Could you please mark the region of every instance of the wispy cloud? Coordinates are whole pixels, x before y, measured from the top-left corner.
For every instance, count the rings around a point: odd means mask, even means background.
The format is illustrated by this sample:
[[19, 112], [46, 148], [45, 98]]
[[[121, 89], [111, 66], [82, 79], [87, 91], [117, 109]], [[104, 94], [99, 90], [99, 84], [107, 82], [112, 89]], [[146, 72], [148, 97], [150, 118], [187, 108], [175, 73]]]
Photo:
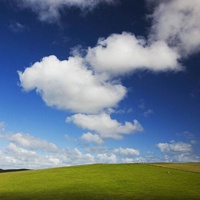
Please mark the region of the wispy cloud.
[[154, 113], [155, 112], [151, 109], [149, 109], [144, 112], [144, 117], [148, 117]]
[[47, 0], [9, 0], [16, 3], [19, 7], [24, 8], [28, 8], [30, 9], [37, 14], [40, 20], [43, 21], [50, 23], [54, 22], [58, 22], [61, 15], [61, 12], [63, 8], [68, 7], [76, 7], [81, 9], [82, 10], [91, 10], [97, 6], [98, 5], [102, 3], [110, 4], [116, 2], [116, 0], [55, 0], [57, 1]]
[[20, 24], [22, 23], [16, 22], [11, 22], [9, 26], [9, 28], [12, 32], [19, 33], [23, 32], [29, 29], [24, 25]]

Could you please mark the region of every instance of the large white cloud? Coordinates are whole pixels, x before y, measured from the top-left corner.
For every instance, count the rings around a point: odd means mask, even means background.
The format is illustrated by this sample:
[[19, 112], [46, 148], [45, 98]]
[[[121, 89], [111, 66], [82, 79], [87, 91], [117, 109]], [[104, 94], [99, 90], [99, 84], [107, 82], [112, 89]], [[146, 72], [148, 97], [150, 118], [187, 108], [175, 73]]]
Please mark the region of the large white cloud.
[[200, 26], [199, 22], [200, 16], [200, 0], [170, 0], [166, 1], [164, 0], [160, 0], [158, 5], [155, 10], [152, 16], [153, 18], [153, 22], [151, 39], [156, 40], [160, 40], [165, 41], [173, 47], [176, 47], [179, 52], [183, 56], [193, 53], [200, 50]]
[[[19, 72], [21, 86], [27, 91], [35, 89], [40, 94], [47, 105], [77, 113], [97, 113], [107, 108], [115, 107], [124, 97], [127, 89], [120, 84], [113, 82], [113, 77], [121, 77], [125, 74], [134, 72], [138, 70], [147, 70], [157, 72], [182, 70], [179, 59], [195, 51], [199, 50], [200, 46], [200, 26], [198, 23], [200, 6], [198, 0], [192, 0], [191, 3], [185, 0], [180, 0], [166, 1], [162, 0], [157, 2], [157, 6], [152, 16], [153, 20], [153, 24], [148, 38], [138, 38], [132, 33], [113, 34], [104, 39], [99, 39], [97, 46], [88, 48], [86, 56], [73, 56], [63, 61], [58, 60], [55, 56], [51, 56], [44, 58], [27, 69], [23, 72]], [[60, 5], [65, 1], [56, 3], [52, 1], [50, 4]], [[78, 4], [86, 3], [86, 1], [78, 1], [73, 5]], [[39, 2], [34, 0], [30, 3], [34, 3]], [[90, 5], [92, 1], [88, 1]]]
[[42, 59], [41, 62], [37, 62], [29, 68], [26, 68], [24, 72], [18, 72], [19, 74], [21, 85], [25, 91], [29, 91], [35, 89], [42, 97], [42, 98], [48, 106], [54, 106], [59, 109], [68, 110], [73, 112], [90, 113], [96, 113], [106, 108], [113, 107], [117, 105], [119, 101], [123, 99], [126, 93], [126, 88], [120, 84], [105, 80], [100, 76], [96, 75], [90, 70], [86, 67], [83, 59], [78, 57], [71, 57], [67, 60], [61, 61], [54, 56], [50, 56]]
[[58, 21], [60, 17], [60, 11], [65, 7], [70, 7], [72, 6], [80, 8], [81, 10], [85, 9], [89, 9], [90, 10], [97, 6], [98, 4], [102, 3], [106, 3], [111, 4], [109, 3], [113, 3], [117, 0], [9, 0], [17, 3], [17, 5], [23, 8], [29, 8], [33, 10], [37, 15], [38, 13], [39, 18], [41, 21], [52, 22]]
[[179, 63], [178, 64], [179, 54], [175, 50], [171, 48], [163, 41], [157, 41], [152, 43], [148, 43], [145, 39], [137, 38], [133, 34], [124, 32], [121, 34], [113, 34], [105, 39], [100, 39], [96, 47], [88, 49], [88, 53], [86, 59], [94, 69], [95, 71], [103, 73], [106, 72], [112, 75], [121, 75], [132, 72], [138, 70], [145, 69], [158, 72], [161, 71], [165, 71], [169, 70], [176, 71], [181, 69]]
[[134, 133], [143, 131], [143, 128], [137, 120], [134, 120], [133, 123], [129, 122], [124, 122], [126, 123], [122, 124], [116, 120], [112, 119], [111, 119], [110, 115], [109, 115], [105, 113], [101, 113], [103, 114], [95, 115], [76, 114], [70, 117], [67, 117], [66, 122], [72, 122], [81, 128], [96, 132], [97, 133], [102, 137], [100, 138], [108, 138], [119, 139], [123, 138], [123, 135], [126, 135]]

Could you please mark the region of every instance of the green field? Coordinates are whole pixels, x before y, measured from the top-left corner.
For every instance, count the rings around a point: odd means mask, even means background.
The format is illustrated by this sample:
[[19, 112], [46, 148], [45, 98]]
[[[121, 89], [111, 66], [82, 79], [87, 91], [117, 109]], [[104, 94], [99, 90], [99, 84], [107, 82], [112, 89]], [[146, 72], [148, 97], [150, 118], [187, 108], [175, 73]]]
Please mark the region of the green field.
[[[57, 168], [41, 170], [36, 170], [15, 172], [3, 173], [0, 174], [0, 199], [3, 200], [9, 199], [13, 200], [17, 199], [21, 200], [30, 199], [35, 200], [39, 199], [46, 200], [52, 200], [67, 199], [71, 200], [76, 199], [82, 200], [86, 199], [93, 200], [119, 200], [117, 199], [126, 200], [138, 199], [145, 200], [165, 200], [163, 199], [172, 200], [180, 199], [179, 200], [200, 200], [200, 173], [194, 173], [190, 164], [183, 164], [189, 171], [183, 170], [185, 171], [169, 168], [167, 165], [160, 167], [148, 164], [104, 164]], [[200, 164], [196, 164], [196, 168], [200, 168]]]
[[165, 167], [179, 170], [191, 172], [195, 172], [200, 173], [200, 163], [156, 163], [151, 165], [162, 167]]

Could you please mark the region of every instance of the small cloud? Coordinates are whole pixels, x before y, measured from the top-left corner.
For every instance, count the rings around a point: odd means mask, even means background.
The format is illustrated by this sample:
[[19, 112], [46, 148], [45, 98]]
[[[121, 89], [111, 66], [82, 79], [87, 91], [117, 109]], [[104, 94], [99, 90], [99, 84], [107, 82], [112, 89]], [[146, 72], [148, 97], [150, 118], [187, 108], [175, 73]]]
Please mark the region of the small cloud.
[[59, 45], [63, 45], [64, 46], [71, 41], [71, 38], [66, 36], [62, 36], [58, 35], [60, 36], [54, 40], [51, 44], [52, 46], [56, 45], [55, 46]]
[[99, 135], [97, 134], [93, 134], [89, 132], [84, 134], [81, 136], [81, 139], [88, 143], [94, 142], [93, 143], [99, 144], [103, 143], [103, 141]]
[[127, 113], [133, 113], [135, 111], [131, 108], [127, 110]]
[[150, 117], [148, 116], [154, 113], [153, 110], [149, 109], [144, 112], [144, 117]]
[[138, 150], [130, 148], [121, 148], [121, 147], [117, 149], [114, 149], [114, 153], [118, 154], [122, 156], [139, 156], [140, 154], [140, 152]]
[[184, 131], [180, 133], [177, 133], [177, 135], [185, 138], [190, 140], [193, 139], [194, 139], [194, 134], [188, 131]]
[[99, 154], [97, 155], [97, 159], [99, 163], [116, 163], [117, 162], [117, 158], [116, 155], [111, 153], [111, 154], [106, 153], [104, 154]]
[[13, 32], [16, 33], [20, 33], [26, 31], [28, 28], [20, 23], [18, 22], [13, 22], [9, 25], [9, 29]]

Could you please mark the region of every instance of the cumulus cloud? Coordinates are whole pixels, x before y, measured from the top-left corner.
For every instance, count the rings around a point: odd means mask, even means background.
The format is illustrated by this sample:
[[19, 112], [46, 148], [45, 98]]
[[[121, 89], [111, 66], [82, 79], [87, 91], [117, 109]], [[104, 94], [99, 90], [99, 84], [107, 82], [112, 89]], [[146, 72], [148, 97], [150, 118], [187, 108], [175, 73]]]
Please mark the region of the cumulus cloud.
[[[114, 108], [125, 96], [127, 91], [125, 87], [119, 82], [119, 78], [127, 74], [132, 73], [138, 70], [147, 70], [155, 72], [177, 71], [182, 69], [179, 60], [199, 50], [200, 48], [200, 25], [197, 23], [200, 17], [200, 0], [188, 0], [162, 0], [158, 1], [154, 0], [148, 0], [156, 2], [156, 7], [152, 15], [153, 25], [152, 23], [151, 32], [147, 38], [137, 37], [132, 33], [113, 34], [105, 38], [99, 39], [96, 46], [88, 48], [85, 56], [79, 55], [74, 55], [66, 60], [61, 61], [54, 56], [45, 57], [39, 62], [37, 62], [22, 72], [18, 72], [20, 80], [20, 84], [25, 91], [35, 90], [42, 98], [47, 105], [60, 109], [83, 114], [76, 114], [67, 118], [67, 122], [71, 122], [84, 129], [96, 132], [94, 133], [86, 133], [81, 138], [89, 142], [101, 143], [106, 138], [121, 139], [125, 135], [144, 130], [138, 121], [121, 123], [113, 119], [107, 114], [98, 114], [103, 112], [107, 109]], [[50, 1], [28, 0], [22, 0], [21, 3], [25, 6], [29, 7], [39, 14], [41, 20], [58, 19], [60, 16], [59, 10], [64, 6], [74, 6], [82, 8], [92, 8], [101, 2], [111, 2], [111, 0], [88, 1], [80, 0], [73, 1], [69, 0]], [[169, 143], [160, 143], [156, 146], [164, 153], [187, 153], [192, 151], [191, 144], [180, 142], [173, 142]], [[106, 154], [100, 154], [99, 157], [106, 160]], [[152, 114], [152, 110], [147, 110], [146, 115]], [[76, 151], [76, 156], [81, 155]], [[111, 157], [114, 161], [114, 156]]]
[[[197, 22], [199, 18], [199, 0], [193, 0], [189, 2], [185, 0], [175, 0], [165, 1], [157, 1], [157, 5], [152, 15], [153, 23], [151, 28], [151, 32], [147, 38], [137, 37], [132, 33], [123, 32], [122, 34], [113, 34], [105, 38], [100, 39], [95, 47], [89, 47], [86, 52], [86, 56], [74, 55], [63, 61], [58, 60], [55, 56], [46, 57], [28, 68], [23, 72], [19, 72], [21, 86], [27, 91], [35, 89], [40, 94], [47, 105], [77, 113], [98, 113], [107, 108], [115, 107], [126, 96], [126, 88], [119, 83], [114, 82], [126, 74], [132, 73], [138, 70], [147, 70], [155, 72], [174, 71], [182, 70], [179, 60], [192, 53], [200, 50], [200, 27]], [[81, 2], [82, 1], [77, 1], [77, 5]], [[58, 3], [51, 3], [56, 5]]]
[[93, 142], [97, 144], [99, 144], [103, 143], [103, 141], [101, 137], [97, 134], [93, 134], [89, 132], [84, 134], [81, 136], [81, 139], [87, 142], [88, 143]]
[[36, 156], [36, 152], [32, 151], [29, 151], [23, 148], [17, 147], [14, 143], [10, 143], [7, 148], [7, 152], [8, 151], [14, 155], [18, 155], [22, 156], [22, 154], [25, 156], [30, 157], [28, 158], [35, 156]]
[[5, 138], [11, 142], [12, 142], [12, 146], [13, 148], [15, 143], [21, 147], [31, 149], [40, 149], [48, 152], [52, 152], [57, 150], [57, 148], [55, 144], [51, 143], [47, 142], [49, 141], [39, 139], [32, 136], [28, 134], [17, 133], [15, 134], [1, 134], [0, 137]]
[[104, 77], [96, 75], [90, 70], [86, 67], [82, 58], [78, 57], [71, 57], [67, 60], [61, 61], [54, 56], [50, 56], [42, 59], [41, 62], [37, 62], [29, 68], [26, 68], [24, 72], [18, 72], [21, 84], [25, 91], [29, 91], [35, 89], [41, 96], [45, 103], [49, 106], [54, 106], [60, 109], [66, 110], [74, 112], [89, 113], [96, 113], [106, 108], [113, 107], [117, 105], [119, 101], [123, 99], [126, 93], [126, 88], [121, 85], [121, 84], [110, 81], [104, 80]]
[[117, 149], [114, 149], [114, 153], [116, 153], [123, 156], [139, 156], [140, 154], [140, 152], [138, 150], [130, 148], [121, 148], [121, 147]]
[[59, 165], [63, 163], [54, 155], [46, 155], [40, 154], [36, 151], [28, 150], [24, 148], [22, 148], [13, 143], [10, 143], [6, 149], [2, 154], [2, 155], [0, 159], [2, 169], [3, 168], [28, 168], [32, 169], [43, 168], [59, 166]]
[[153, 43], [149, 43], [143, 38], [138, 38], [133, 34], [124, 32], [121, 34], [111, 34], [108, 38], [104, 39], [99, 39], [97, 46], [93, 48], [89, 48], [87, 53], [86, 60], [90, 63], [94, 70], [101, 73], [106, 72], [112, 75], [121, 75], [139, 70], [143, 70], [145, 69], [153, 71], [165, 71], [169, 70], [176, 71], [182, 69], [178, 63], [179, 55], [175, 50], [171, 48], [163, 41], [154, 41]]
[[116, 163], [117, 162], [117, 158], [115, 154], [108, 154], [104, 153], [106, 154], [99, 154], [97, 155], [97, 159], [99, 162], [100, 163]]
[[168, 0], [170, 1], [162, 0], [159, 1], [155, 0], [147, 0], [147, 2], [154, 2], [154, 10], [152, 16], [152, 25], [151, 30], [147, 38], [137, 37], [132, 33], [113, 34], [106, 38], [99, 39], [96, 47], [89, 48], [86, 58], [96, 72], [106, 72], [112, 75], [122, 75], [140, 69], [144, 70], [145, 69], [156, 72], [169, 70], [173, 71], [177, 71], [182, 69], [181, 65], [179, 61], [187, 56], [200, 50], [200, 25], [197, 23], [200, 17], [200, 0], [194, 0], [190, 1], [186, 0]]
[[84, 9], [90, 10], [97, 6], [98, 4], [102, 3], [106, 3], [108, 4], [113, 3], [117, 0], [55, 0], [57, 1], [51, 0], [9, 0], [15, 2], [19, 7], [24, 8], [29, 8], [38, 15], [38, 16], [41, 21], [50, 22], [57, 22], [59, 19], [61, 14], [61, 10], [66, 7], [76, 7], [81, 9], [82, 10], [86, 10]]
[[166, 41], [171, 47], [175, 47], [182, 56], [186, 56], [200, 50], [200, 24], [198, 23], [200, 16], [200, 0], [190, 0], [192, 1], [184, 0], [171, 0], [167, 1], [165, 0], [161, 0], [157, 6], [152, 16], [153, 20], [152, 32], [150, 37], [154, 40], [159, 40]]
[[97, 133], [102, 137], [100, 138], [108, 138], [119, 139], [123, 138], [123, 135], [126, 135], [134, 133], [143, 131], [143, 128], [137, 120], [134, 120], [133, 123], [129, 122], [124, 122], [126, 123], [122, 124], [116, 120], [112, 119], [111, 119], [110, 115], [109, 115], [105, 113], [101, 113], [103, 114], [95, 115], [76, 114], [70, 117], [67, 117], [66, 122], [72, 122], [81, 128], [96, 132]]
[[188, 143], [181, 142], [177, 142], [173, 141], [170, 143], [158, 143], [157, 146], [159, 148], [161, 152], [168, 153], [187, 153], [192, 152], [192, 145]]
[[197, 153], [193, 152], [193, 150], [195, 147], [193, 143], [188, 143], [172, 141], [169, 143], [159, 143], [156, 145], [160, 150], [162, 152], [162, 156], [160, 159], [160, 161], [165, 162], [198, 162], [200, 161], [200, 157]]

